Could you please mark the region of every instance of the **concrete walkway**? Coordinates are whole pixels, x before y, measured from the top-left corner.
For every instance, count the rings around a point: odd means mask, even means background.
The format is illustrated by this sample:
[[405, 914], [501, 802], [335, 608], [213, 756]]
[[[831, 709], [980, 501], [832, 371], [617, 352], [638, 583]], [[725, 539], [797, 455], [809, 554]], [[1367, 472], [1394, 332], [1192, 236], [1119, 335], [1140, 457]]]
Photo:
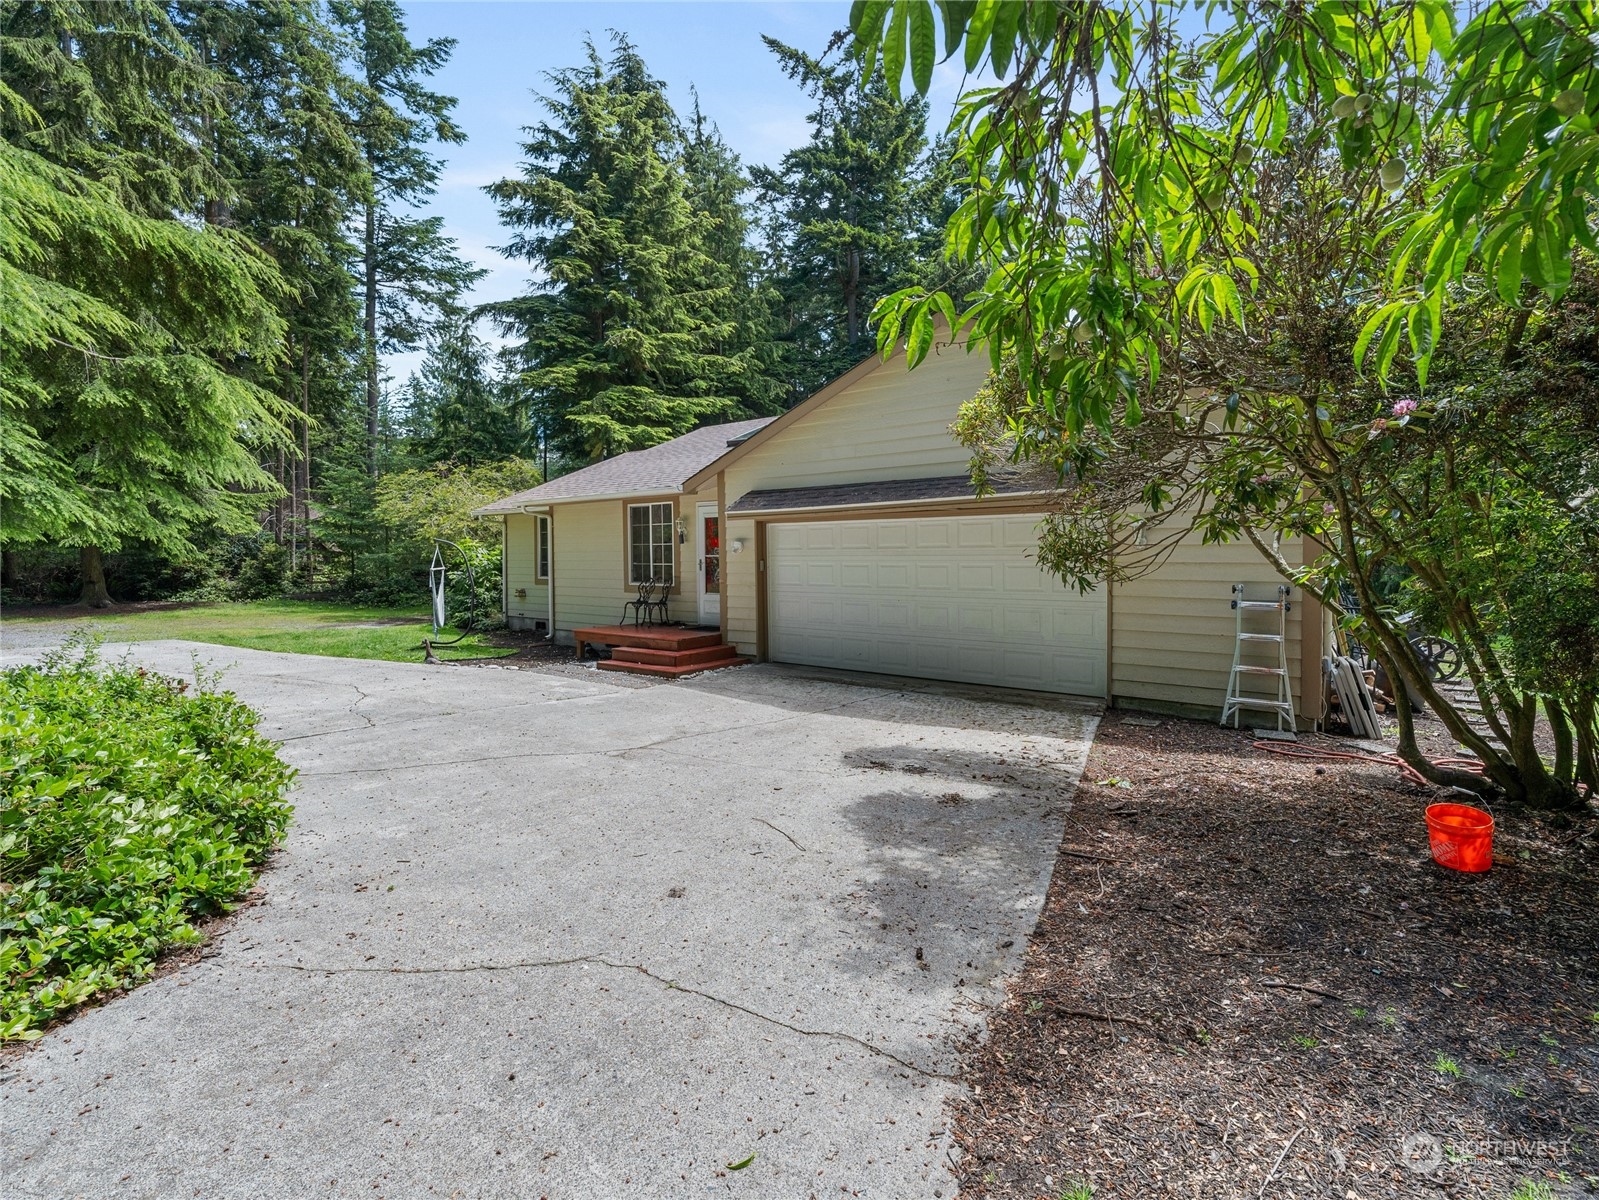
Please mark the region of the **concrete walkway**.
[[959, 1041], [1001, 995], [1039, 912], [1065, 813], [1095, 725], [1094, 709], [1043, 698], [757, 666], [646, 689], [511, 669], [385, 664], [163, 642], [135, 647], [139, 662], [186, 675], [192, 651], [229, 670], [224, 684], [257, 708], [301, 775], [290, 837], [263, 876], [265, 901], [244, 910], [204, 959], [89, 1012], [0, 1063], [5, 1197], [438, 1197], [951, 1196], [943, 1113]]

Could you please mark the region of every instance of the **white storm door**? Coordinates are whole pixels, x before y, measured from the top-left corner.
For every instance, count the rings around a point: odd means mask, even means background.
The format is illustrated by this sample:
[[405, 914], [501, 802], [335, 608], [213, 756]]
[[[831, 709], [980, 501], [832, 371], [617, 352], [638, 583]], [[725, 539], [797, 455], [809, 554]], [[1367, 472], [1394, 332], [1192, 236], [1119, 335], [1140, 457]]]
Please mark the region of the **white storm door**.
[[696, 506], [698, 602], [698, 615], [700, 624], [713, 625], [720, 623], [721, 599], [721, 549], [720, 521], [717, 508], [714, 504], [701, 504]]

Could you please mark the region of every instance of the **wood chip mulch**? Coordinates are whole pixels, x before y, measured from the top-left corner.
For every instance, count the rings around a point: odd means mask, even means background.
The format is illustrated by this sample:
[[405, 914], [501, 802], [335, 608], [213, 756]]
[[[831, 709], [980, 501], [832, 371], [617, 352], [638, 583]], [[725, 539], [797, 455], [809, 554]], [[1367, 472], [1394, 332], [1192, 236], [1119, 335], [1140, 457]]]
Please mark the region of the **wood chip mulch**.
[[[1109, 712], [1101, 726], [1070, 816], [1044, 911], [1009, 997], [968, 1052], [967, 1093], [953, 1108], [961, 1197], [1387, 1198], [1588, 1196], [1599, 1190], [1599, 823], [1496, 810], [1495, 867], [1484, 875], [1461, 875], [1431, 862], [1422, 813], [1437, 793], [1403, 783], [1388, 765], [1288, 758], [1253, 747], [1251, 734], [1169, 718], [1152, 727]], [[1341, 738], [1301, 737], [1296, 749], [1350, 749]]]

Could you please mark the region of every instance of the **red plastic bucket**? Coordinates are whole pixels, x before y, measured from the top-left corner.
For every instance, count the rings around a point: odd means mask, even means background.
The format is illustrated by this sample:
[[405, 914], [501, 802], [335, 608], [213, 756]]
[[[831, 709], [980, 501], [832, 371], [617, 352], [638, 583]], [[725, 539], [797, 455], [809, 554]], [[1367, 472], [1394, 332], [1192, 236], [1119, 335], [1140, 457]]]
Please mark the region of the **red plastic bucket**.
[[1429, 805], [1425, 812], [1432, 858], [1443, 867], [1466, 872], [1484, 872], [1492, 866], [1492, 846], [1494, 820], [1488, 812], [1466, 805], [1450, 803]]

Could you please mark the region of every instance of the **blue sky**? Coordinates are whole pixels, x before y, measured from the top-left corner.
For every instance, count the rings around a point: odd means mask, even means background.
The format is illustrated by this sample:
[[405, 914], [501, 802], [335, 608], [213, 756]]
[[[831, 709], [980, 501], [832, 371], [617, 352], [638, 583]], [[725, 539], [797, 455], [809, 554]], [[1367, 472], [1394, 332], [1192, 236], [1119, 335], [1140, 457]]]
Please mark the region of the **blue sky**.
[[[507, 261], [491, 248], [506, 239], [483, 185], [519, 171], [521, 128], [543, 115], [532, 92], [546, 90], [545, 72], [581, 63], [586, 33], [603, 44], [608, 28], [628, 33], [680, 112], [689, 108], [691, 84], [699, 93], [703, 110], [746, 163], [773, 164], [807, 137], [808, 100], [781, 72], [761, 40], [762, 33], [819, 54], [833, 31], [847, 24], [848, 0], [788, 0], [784, 2], [655, 0], [566, 2], [559, 0], [413, 0], [404, 5], [413, 42], [446, 35], [459, 40], [451, 61], [434, 79], [433, 87], [460, 100], [455, 115], [470, 139], [465, 145], [440, 148], [448, 164], [430, 211], [440, 214], [466, 256], [490, 271], [471, 298], [478, 302], [508, 298], [524, 290], [529, 278], [526, 265]], [[941, 67], [935, 78], [931, 123], [941, 130], [961, 85], [960, 73], [952, 65]], [[384, 366], [399, 387], [422, 355], [393, 355]]]

